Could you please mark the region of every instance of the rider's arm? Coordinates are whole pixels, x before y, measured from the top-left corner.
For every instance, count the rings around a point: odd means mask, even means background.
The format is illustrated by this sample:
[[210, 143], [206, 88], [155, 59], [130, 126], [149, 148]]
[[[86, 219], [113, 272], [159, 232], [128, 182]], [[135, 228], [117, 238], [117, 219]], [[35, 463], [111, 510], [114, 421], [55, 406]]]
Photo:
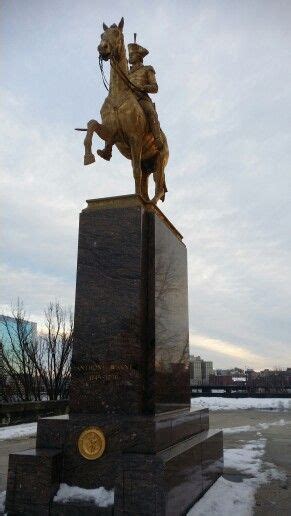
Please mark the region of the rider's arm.
[[155, 73], [152, 67], [151, 66], [149, 70], [147, 70], [147, 83], [143, 85], [142, 90], [143, 92], [150, 93], [157, 93], [158, 91], [158, 85], [156, 81]]

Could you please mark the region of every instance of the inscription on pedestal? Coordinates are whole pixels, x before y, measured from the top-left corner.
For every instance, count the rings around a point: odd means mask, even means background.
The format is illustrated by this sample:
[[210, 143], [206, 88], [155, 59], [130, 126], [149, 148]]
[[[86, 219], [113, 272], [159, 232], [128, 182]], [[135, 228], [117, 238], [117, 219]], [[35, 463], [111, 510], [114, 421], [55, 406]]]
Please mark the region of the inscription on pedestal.
[[118, 381], [120, 386], [124, 382], [128, 383], [132, 379], [140, 378], [140, 372], [138, 371], [130, 364], [107, 363], [97, 364], [91, 363], [93, 364], [84, 364], [72, 365], [72, 374], [76, 377], [82, 377], [82, 381], [84, 377], [89, 381], [94, 381], [107, 382]]

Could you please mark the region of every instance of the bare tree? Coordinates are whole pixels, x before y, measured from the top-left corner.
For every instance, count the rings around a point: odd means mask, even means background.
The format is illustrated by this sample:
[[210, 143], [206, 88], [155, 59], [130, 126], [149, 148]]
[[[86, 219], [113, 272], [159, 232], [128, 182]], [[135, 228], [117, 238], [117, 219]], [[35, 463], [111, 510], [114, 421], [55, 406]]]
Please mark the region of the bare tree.
[[11, 317], [3, 317], [2, 323], [9, 341], [3, 344], [3, 366], [6, 380], [3, 384], [2, 397], [6, 402], [15, 399], [26, 401], [46, 399], [51, 400], [63, 399], [68, 397], [68, 393], [70, 378], [70, 366], [73, 336], [73, 317], [71, 311], [64, 310], [58, 302], [49, 304], [45, 312], [45, 330], [38, 336], [34, 334], [31, 324], [27, 321], [22, 303], [18, 301], [16, 308], [12, 309], [13, 323], [11, 325]]
[[35, 354], [31, 356], [43, 384], [48, 399], [53, 400], [68, 398], [68, 393], [70, 378], [70, 366], [73, 336], [73, 316], [70, 310], [68, 312], [62, 308], [58, 302], [55, 303], [50, 303], [48, 307], [45, 311], [45, 320], [46, 331], [40, 335], [37, 349], [34, 348]]
[[7, 400], [13, 398], [25, 401], [36, 400], [40, 399], [41, 391], [41, 383], [39, 374], [35, 365], [31, 359], [31, 355], [37, 348], [37, 339], [33, 332], [33, 328], [26, 319], [24, 308], [22, 303], [18, 300], [17, 304], [12, 310], [13, 319], [7, 316], [2, 317], [1, 322], [6, 334], [6, 342], [3, 342], [3, 370], [6, 381], [3, 385], [3, 398]]

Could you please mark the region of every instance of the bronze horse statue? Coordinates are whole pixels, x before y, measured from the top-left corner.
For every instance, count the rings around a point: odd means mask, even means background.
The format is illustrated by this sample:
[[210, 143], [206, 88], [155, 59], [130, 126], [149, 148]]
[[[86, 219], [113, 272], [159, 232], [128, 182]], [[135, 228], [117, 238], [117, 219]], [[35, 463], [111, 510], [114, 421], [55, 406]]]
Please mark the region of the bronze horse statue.
[[[123, 17], [118, 25], [114, 24], [110, 27], [103, 24], [104, 31], [98, 46], [99, 60], [110, 60], [111, 69], [110, 76], [109, 93], [100, 111], [102, 124], [94, 120], [90, 120], [87, 125], [87, 132], [84, 142], [85, 149], [84, 162], [85, 166], [96, 161], [92, 149], [92, 139], [94, 132], [108, 144], [117, 146], [122, 155], [131, 160], [135, 184], [135, 193], [141, 195], [144, 200], [155, 204], [160, 200], [164, 201], [165, 195], [167, 191], [164, 172], [169, 156], [167, 141], [165, 134], [161, 131], [162, 147], [158, 149], [144, 112], [134, 93], [135, 88], [130, 80], [123, 34]], [[148, 193], [148, 178], [152, 172], [155, 184], [155, 194], [151, 202]]]

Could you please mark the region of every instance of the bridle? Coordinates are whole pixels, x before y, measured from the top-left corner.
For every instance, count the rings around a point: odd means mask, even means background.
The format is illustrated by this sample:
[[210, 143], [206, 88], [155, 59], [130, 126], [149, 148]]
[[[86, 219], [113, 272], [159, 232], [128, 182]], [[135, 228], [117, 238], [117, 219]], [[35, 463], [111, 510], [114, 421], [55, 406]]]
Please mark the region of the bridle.
[[[112, 56], [110, 60], [110, 64], [112, 68], [116, 71], [119, 76], [124, 82], [131, 90], [140, 93], [144, 93], [139, 89], [132, 83], [128, 77], [120, 67], [118, 63], [118, 62], [114, 56]], [[108, 92], [109, 90], [109, 85], [104, 72], [103, 63], [103, 59], [100, 53], [99, 56], [99, 65], [103, 83]]]

